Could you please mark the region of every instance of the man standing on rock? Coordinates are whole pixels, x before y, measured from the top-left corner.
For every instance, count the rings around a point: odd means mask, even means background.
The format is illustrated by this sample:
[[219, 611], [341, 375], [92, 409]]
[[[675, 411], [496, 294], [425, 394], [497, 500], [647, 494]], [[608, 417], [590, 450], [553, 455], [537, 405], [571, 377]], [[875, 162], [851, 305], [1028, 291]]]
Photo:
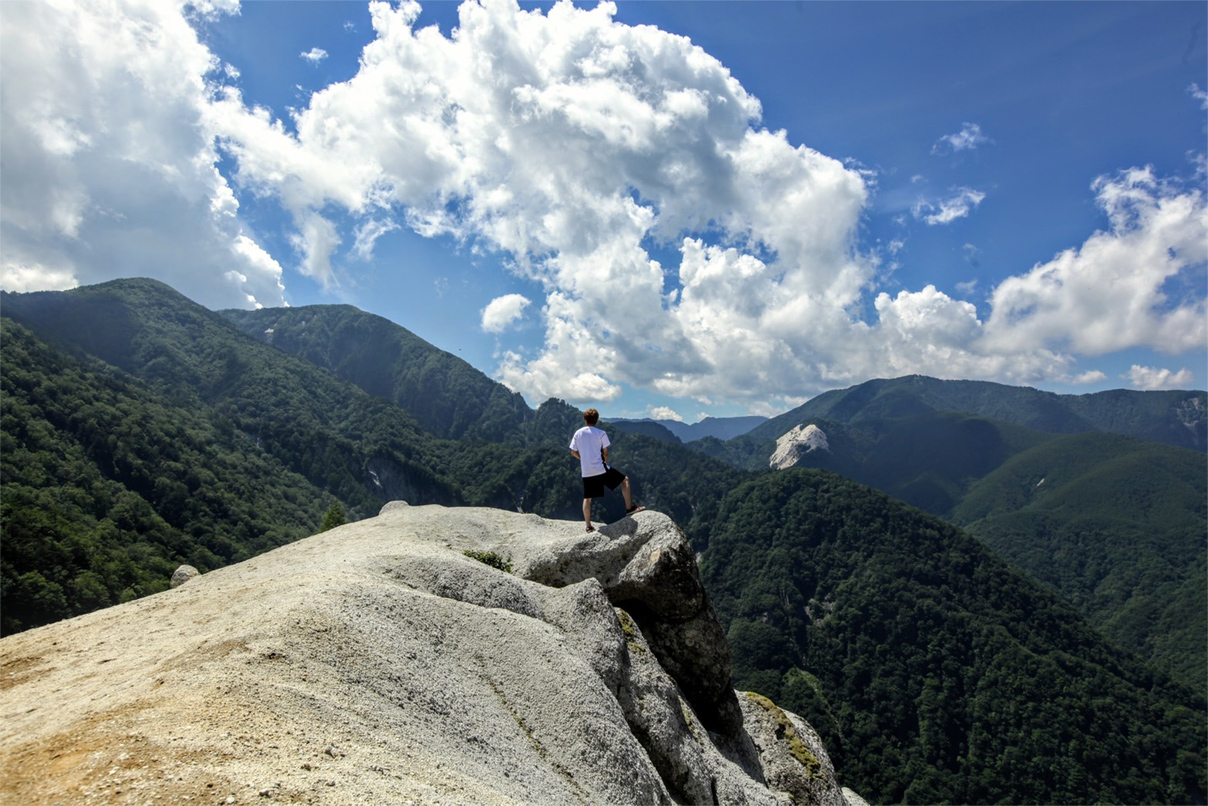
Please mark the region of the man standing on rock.
[[569, 446], [572, 455], [580, 461], [584, 492], [583, 509], [587, 532], [595, 531], [591, 521], [592, 498], [603, 497], [606, 488], [614, 491], [620, 484], [625, 503], [627, 516], [644, 508], [632, 504], [630, 482], [624, 474], [608, 465], [608, 450], [610, 442], [606, 432], [596, 427], [599, 416], [597, 409], [591, 408], [584, 413], [585, 426], [579, 429], [573, 436]]

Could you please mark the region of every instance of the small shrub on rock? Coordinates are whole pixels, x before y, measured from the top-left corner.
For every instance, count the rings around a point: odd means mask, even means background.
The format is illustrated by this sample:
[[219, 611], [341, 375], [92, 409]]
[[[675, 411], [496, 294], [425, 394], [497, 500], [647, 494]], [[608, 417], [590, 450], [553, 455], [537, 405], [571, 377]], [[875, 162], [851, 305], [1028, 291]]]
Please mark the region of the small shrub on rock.
[[464, 555], [507, 573], [511, 573], [513, 569], [512, 564], [510, 560], [494, 552], [484, 552], [469, 550], [464, 550]]

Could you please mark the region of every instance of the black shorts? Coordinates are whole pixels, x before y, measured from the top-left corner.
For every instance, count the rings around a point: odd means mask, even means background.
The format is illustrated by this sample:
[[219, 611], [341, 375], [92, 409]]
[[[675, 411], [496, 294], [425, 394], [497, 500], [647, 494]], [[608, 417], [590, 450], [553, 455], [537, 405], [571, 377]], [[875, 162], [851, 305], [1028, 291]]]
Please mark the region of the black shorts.
[[605, 486], [610, 490], [615, 490], [626, 478], [624, 474], [613, 468], [608, 468], [604, 474], [583, 478], [584, 498], [596, 498], [605, 496]]

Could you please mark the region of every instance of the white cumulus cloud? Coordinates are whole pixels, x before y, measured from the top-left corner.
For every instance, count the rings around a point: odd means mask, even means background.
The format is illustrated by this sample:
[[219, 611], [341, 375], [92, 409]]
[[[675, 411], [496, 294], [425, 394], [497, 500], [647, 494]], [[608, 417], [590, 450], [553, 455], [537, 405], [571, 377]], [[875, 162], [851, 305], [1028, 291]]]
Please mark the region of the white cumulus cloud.
[[[118, 0], [102, 3], [45, 0], [35, 3], [0, 3], [0, 71], [5, 89], [0, 99], [0, 156], [5, 172], [0, 188], [0, 276], [7, 287], [62, 288], [124, 276], [150, 276], [164, 280], [197, 301], [214, 307], [247, 306], [249, 296], [266, 305], [283, 304], [277, 269], [241, 245], [242, 230], [233, 193], [215, 167], [217, 158], [205, 111], [209, 102], [208, 76], [218, 66], [176, 4], [149, 0]], [[195, 4], [196, 13], [212, 14], [231, 10], [225, 3]], [[226, 276], [232, 271], [248, 280], [237, 288]]]
[[328, 54], [327, 51], [317, 47], [312, 47], [309, 51], [305, 51], [299, 54], [301, 58], [311, 63], [316, 65], [323, 60], [327, 58]]
[[1075, 384], [1082, 385], [1095, 384], [1104, 382], [1108, 380], [1108, 376], [1104, 372], [1097, 370], [1091, 370], [1082, 373], [1072, 378], [1071, 382]]
[[521, 294], [508, 294], [492, 300], [483, 310], [481, 314], [481, 326], [484, 331], [490, 333], [501, 333], [522, 317], [525, 308], [532, 302]]
[[36, 264], [30, 265], [15, 263], [6, 263], [0, 266], [0, 288], [12, 292], [22, 293], [30, 291], [49, 290], [67, 290], [78, 287], [79, 283], [71, 269], [59, 269]]
[[1136, 365], [1132, 365], [1128, 373], [1120, 377], [1129, 381], [1135, 389], [1145, 390], [1190, 389], [1195, 381], [1194, 374], [1185, 368], [1175, 372], [1165, 368], [1155, 368]]
[[1176, 294], [1178, 278], [1189, 279], [1208, 262], [1208, 211], [1202, 190], [1157, 179], [1150, 168], [1136, 168], [1096, 180], [1094, 190], [1111, 227], [1094, 233], [1080, 247], [1068, 249], [1025, 273], [1006, 279], [995, 288], [989, 300], [993, 310], [986, 326], [988, 344], [996, 351], [1027, 351], [1047, 346], [1094, 356], [1139, 346], [1174, 353], [1203, 347], [1208, 340], [1208, 315], [1202, 289], [1191, 287]]
[[[548, 289], [542, 313], [546, 344], [536, 355], [507, 354], [498, 371], [503, 381], [534, 396], [609, 399], [623, 382], [691, 395], [770, 385], [795, 391], [809, 365], [795, 354], [828, 323], [841, 325], [873, 274], [872, 266], [853, 251], [853, 236], [868, 193], [860, 173], [758, 125], [760, 108], [723, 65], [686, 39], [654, 29], [616, 24], [610, 2], [585, 11], [560, 2], [544, 14], [500, 0], [463, 4], [456, 38], [413, 28], [417, 6], [370, 5], [377, 39], [365, 48], [357, 76], [319, 92], [296, 117], [296, 137], [262, 111], [246, 109], [236, 93], [228, 93], [216, 111], [243, 182], [276, 194], [298, 222], [295, 240], [306, 271], [322, 279], [334, 237], [315, 225], [332, 202], [361, 217], [400, 207], [408, 224], [424, 235], [449, 234], [507, 254], [516, 268]], [[682, 240], [680, 265], [660, 265], [643, 245], [649, 239]], [[710, 240], [682, 235], [710, 231]]]
[[[277, 196], [293, 215], [306, 271], [324, 277], [322, 257], [337, 242], [330, 231], [313, 226], [333, 204], [361, 220], [359, 234], [373, 231], [367, 221], [399, 219], [423, 235], [447, 235], [505, 255], [509, 266], [546, 289], [540, 310], [545, 342], [536, 350], [504, 350], [496, 376], [533, 399], [612, 400], [628, 385], [703, 401], [788, 399], [868, 377], [921, 372], [947, 377], [987, 377], [1013, 383], [1069, 378], [1075, 353], [1158, 345], [1175, 352], [1203, 339], [1203, 295], [1170, 300], [1165, 283], [1202, 264], [1203, 201], [1197, 191], [1178, 191], [1141, 170], [1093, 187], [1112, 227], [1047, 264], [1001, 282], [982, 311], [933, 287], [878, 294], [876, 259], [857, 250], [859, 223], [870, 193], [866, 175], [760, 125], [761, 108], [721, 63], [681, 36], [617, 23], [607, 1], [587, 11], [561, 1], [545, 12], [523, 10], [508, 0], [463, 3], [456, 36], [414, 27], [418, 5], [370, 4], [376, 39], [364, 49], [358, 75], [320, 91], [295, 118], [296, 136], [262, 110], [247, 110], [233, 91], [217, 104], [226, 148], [238, 160], [240, 181]], [[982, 191], [960, 186], [946, 197], [918, 202], [913, 213], [934, 227], [968, 216], [986, 199]], [[494, 302], [483, 313], [483, 327], [500, 333], [520, 315], [515, 303]], [[991, 141], [971, 122], [940, 142], [951, 151], [969, 150]], [[655, 259], [649, 243], [679, 246], [676, 260]]]
[[[680, 35], [617, 23], [612, 2], [585, 9], [563, 0], [543, 11], [505, 0], [463, 2], [455, 35], [416, 26], [418, 4], [369, 3], [373, 32], [354, 77], [321, 89], [286, 124], [224, 84], [238, 76], [205, 49], [179, 6], [154, 0], [83, 2], [0, 3], [0, 62], [4, 83], [0, 147], [6, 174], [0, 188], [0, 281], [14, 288], [58, 288], [129, 275], [157, 276], [210, 307], [284, 304], [283, 261], [255, 240], [219, 164], [240, 190], [286, 211], [294, 269], [326, 286], [337, 286], [340, 249], [368, 261], [379, 238], [401, 225], [427, 236], [448, 236], [478, 254], [493, 252], [542, 296], [503, 295], [481, 310], [482, 329], [503, 335], [526, 316], [541, 326], [542, 343], [520, 349], [501, 343], [497, 378], [534, 399], [609, 402], [629, 386], [711, 403], [767, 405], [872, 377], [914, 373], [1029, 383], [1070, 378], [1078, 357], [1141, 347], [1176, 353], [1203, 347], [1207, 335], [1202, 273], [1208, 237], [1203, 192], [1137, 168], [1098, 180], [1092, 188], [1108, 224], [1080, 244], [998, 283], [979, 307], [936, 288], [882, 290], [878, 255], [859, 248], [860, 224], [873, 189], [869, 175], [763, 126], [761, 105], [719, 61]], [[917, 202], [916, 219], [937, 227], [971, 215], [987, 195], [960, 186], [946, 196]], [[991, 142], [974, 123], [935, 144], [955, 154]], [[207, 14], [231, 12], [227, 3], [206, 5]]]

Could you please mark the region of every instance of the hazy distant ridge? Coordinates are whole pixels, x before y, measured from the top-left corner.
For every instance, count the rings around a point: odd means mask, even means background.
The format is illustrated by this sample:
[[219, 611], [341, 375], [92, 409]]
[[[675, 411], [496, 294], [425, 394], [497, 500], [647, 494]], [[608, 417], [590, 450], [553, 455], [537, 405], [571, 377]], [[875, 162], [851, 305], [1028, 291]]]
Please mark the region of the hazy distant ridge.
[[675, 420], [642, 418], [644, 419], [612, 418], [608, 420], [623, 430], [629, 430], [665, 439], [658, 430], [648, 426], [655, 425], [660, 426], [681, 442], [688, 443], [708, 437], [712, 437], [724, 441], [743, 435], [766, 422], [769, 418], [761, 416], [740, 416], [738, 417], [707, 417], [696, 423], [691, 424]]

